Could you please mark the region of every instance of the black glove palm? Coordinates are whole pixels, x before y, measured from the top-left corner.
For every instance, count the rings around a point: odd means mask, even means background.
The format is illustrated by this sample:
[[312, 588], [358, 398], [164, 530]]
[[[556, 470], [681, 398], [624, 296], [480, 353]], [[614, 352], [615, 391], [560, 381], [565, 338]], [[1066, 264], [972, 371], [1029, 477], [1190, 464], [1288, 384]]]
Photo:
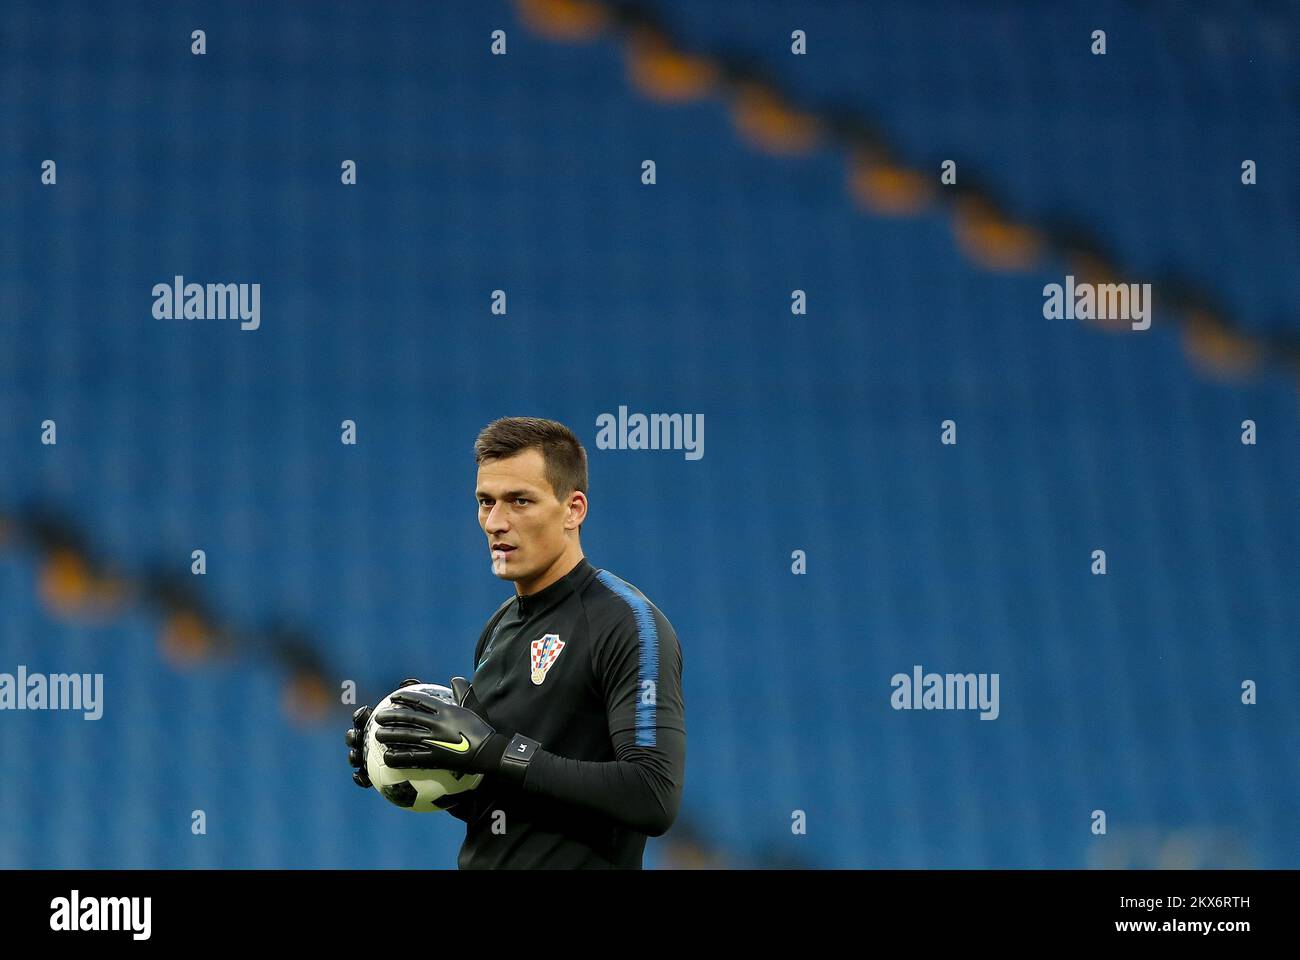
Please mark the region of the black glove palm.
[[[367, 789], [372, 786], [366, 767], [364, 757], [365, 730], [373, 710], [368, 704], [357, 709], [353, 715], [353, 726], [345, 733], [345, 742], [349, 748], [348, 757], [349, 764], [355, 768], [352, 775], [354, 782], [359, 786]], [[417, 679], [407, 678], [398, 687], [404, 687], [420, 683]]]
[[371, 714], [371, 708], [368, 704], [357, 709], [353, 715], [353, 726], [345, 733], [345, 742], [349, 748], [348, 755], [348, 762], [355, 768], [352, 775], [354, 781], [359, 787], [368, 788], [372, 786], [364, 761], [363, 752], [365, 729]]

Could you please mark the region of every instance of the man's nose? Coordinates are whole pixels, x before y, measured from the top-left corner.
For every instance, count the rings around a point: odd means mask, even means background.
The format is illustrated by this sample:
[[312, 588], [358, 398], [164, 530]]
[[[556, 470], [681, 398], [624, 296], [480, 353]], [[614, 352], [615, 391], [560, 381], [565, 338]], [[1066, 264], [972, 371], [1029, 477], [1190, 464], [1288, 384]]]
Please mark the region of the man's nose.
[[484, 529], [490, 533], [500, 533], [505, 532], [508, 528], [508, 524], [505, 510], [501, 508], [501, 503], [497, 502], [491, 509], [484, 525]]

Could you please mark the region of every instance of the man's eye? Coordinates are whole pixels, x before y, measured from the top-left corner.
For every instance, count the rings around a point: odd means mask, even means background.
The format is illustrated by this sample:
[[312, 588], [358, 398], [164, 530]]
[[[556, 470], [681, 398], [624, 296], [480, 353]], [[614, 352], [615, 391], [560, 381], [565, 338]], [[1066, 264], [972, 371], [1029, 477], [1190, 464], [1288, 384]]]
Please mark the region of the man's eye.
[[489, 506], [489, 501], [485, 498], [480, 498], [479, 502], [481, 506]]
[[516, 498], [516, 504], [523, 504], [531, 502], [531, 501], [525, 498]]

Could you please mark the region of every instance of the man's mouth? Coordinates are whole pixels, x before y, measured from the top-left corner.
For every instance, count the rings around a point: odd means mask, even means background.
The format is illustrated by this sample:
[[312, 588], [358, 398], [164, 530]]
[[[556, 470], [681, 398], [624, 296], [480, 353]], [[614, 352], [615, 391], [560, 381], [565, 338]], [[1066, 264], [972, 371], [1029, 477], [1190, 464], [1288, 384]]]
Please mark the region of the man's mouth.
[[512, 545], [501, 543], [491, 545], [491, 552], [494, 559], [508, 554], [517, 549]]

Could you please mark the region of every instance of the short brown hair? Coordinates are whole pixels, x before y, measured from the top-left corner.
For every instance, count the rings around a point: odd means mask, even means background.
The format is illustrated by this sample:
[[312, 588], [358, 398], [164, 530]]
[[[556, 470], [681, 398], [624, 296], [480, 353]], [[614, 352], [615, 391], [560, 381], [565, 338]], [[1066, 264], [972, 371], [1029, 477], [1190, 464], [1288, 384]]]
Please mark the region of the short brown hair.
[[529, 417], [506, 417], [494, 421], [483, 429], [476, 440], [474, 449], [476, 464], [482, 464], [485, 460], [507, 458], [530, 448], [536, 448], [543, 454], [545, 475], [557, 499], [563, 500], [574, 490], [587, 494], [588, 482], [587, 454], [575, 434], [566, 426], [556, 421]]

